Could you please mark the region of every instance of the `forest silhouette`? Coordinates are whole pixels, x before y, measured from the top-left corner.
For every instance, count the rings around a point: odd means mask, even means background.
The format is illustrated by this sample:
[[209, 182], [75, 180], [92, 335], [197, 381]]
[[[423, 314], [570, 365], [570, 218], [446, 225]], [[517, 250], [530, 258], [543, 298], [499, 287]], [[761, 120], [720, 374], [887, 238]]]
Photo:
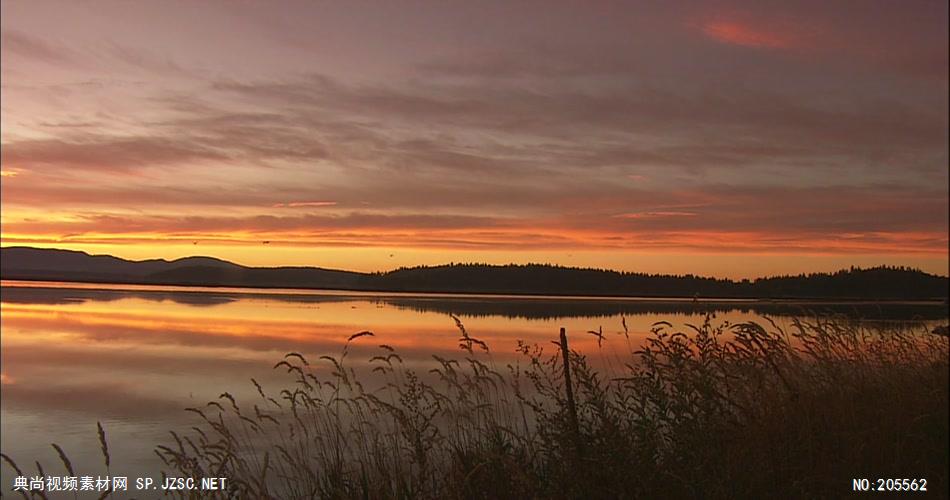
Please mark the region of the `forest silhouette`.
[[191, 257], [169, 261], [164, 260], [132, 261], [110, 256], [92, 256], [83, 252], [22, 247], [8, 247], [1, 250], [0, 276], [7, 279], [149, 284], [164, 285], [334, 289], [361, 291], [585, 296], [770, 299], [941, 300], [948, 296], [948, 278], [901, 266], [855, 267], [831, 273], [816, 273], [737, 280], [686, 275], [667, 275], [557, 266], [548, 264], [517, 264], [501, 265], [454, 263], [445, 265], [402, 268], [387, 272], [365, 273], [308, 267], [248, 267], [209, 257]]

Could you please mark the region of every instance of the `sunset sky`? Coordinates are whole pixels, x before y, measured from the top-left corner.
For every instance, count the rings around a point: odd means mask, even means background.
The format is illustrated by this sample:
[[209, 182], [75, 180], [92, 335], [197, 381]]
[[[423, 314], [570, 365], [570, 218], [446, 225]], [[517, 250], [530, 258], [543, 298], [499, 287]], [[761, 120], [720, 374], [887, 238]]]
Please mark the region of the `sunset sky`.
[[910, 265], [945, 276], [948, 272], [948, 3], [944, 0], [772, 2], [341, 1], [337, 2], [2, 1], [2, 159], [2, 244], [74, 249], [138, 259], [210, 255], [249, 265], [307, 265], [358, 270], [453, 262], [545, 262], [636, 271], [742, 277], [886, 264]]

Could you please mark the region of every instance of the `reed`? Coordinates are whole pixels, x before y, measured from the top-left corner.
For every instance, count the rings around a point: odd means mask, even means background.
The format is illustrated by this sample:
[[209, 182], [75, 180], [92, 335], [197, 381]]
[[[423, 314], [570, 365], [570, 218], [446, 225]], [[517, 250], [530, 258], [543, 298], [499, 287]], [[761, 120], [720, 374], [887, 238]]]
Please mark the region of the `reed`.
[[499, 369], [487, 345], [470, 334], [456, 317], [462, 353], [456, 360], [435, 356], [429, 372], [406, 365], [394, 348], [380, 343], [368, 360], [352, 360], [351, 345], [375, 340], [371, 331], [350, 336], [339, 355], [311, 360], [299, 353], [290, 353], [273, 367], [286, 373], [287, 384], [272, 393], [252, 378], [258, 399], [240, 402], [227, 393], [201, 407], [189, 408], [199, 422], [187, 433], [172, 432], [170, 441], [156, 449], [172, 476], [229, 477], [234, 498], [653, 498], [820, 497], [849, 495], [852, 477], [927, 478], [931, 492], [947, 495], [948, 441], [948, 339], [918, 328], [875, 326], [839, 318], [800, 318], [785, 329], [773, 323], [716, 324], [711, 316], [680, 331], [667, 322], [656, 323], [645, 342], [635, 347], [626, 328], [617, 339], [597, 330], [599, 347], [616, 341], [630, 348], [623, 362], [596, 369], [585, 354], [567, 349], [566, 338], [556, 348], [520, 343], [520, 359]]

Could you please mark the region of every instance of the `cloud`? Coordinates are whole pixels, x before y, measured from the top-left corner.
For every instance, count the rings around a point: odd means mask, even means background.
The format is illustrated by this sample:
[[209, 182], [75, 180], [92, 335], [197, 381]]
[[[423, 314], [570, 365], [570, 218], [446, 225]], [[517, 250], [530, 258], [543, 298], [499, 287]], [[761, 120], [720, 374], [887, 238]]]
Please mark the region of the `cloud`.
[[278, 203], [271, 205], [275, 208], [298, 208], [321, 207], [334, 206], [338, 203], [334, 201], [310, 201], [308, 202], [300, 202]]
[[[91, 80], [80, 75], [63, 82], [17, 81], [17, 96], [4, 107], [5, 133], [2, 154], [3, 170], [23, 175], [3, 178], [4, 237], [68, 238], [79, 241], [152, 241], [199, 236], [240, 244], [283, 244], [544, 247], [771, 248], [792, 245], [896, 246], [894, 235], [906, 234], [911, 246], [933, 249], [946, 230], [947, 149], [945, 15], [946, 5], [906, 9], [861, 8], [837, 3], [810, 2], [763, 7], [750, 1], [641, 8], [615, 4], [586, 8], [557, 4], [545, 9], [545, 30], [493, 22], [489, 7], [473, 6], [472, 18], [484, 19], [485, 36], [457, 38], [451, 19], [439, 27], [385, 23], [387, 36], [373, 32], [328, 58], [322, 32], [286, 21], [287, 38], [271, 32], [267, 22], [245, 32], [254, 48], [236, 67], [224, 62], [230, 55], [204, 60], [216, 47], [183, 51], [175, 44], [149, 45], [148, 40], [95, 43], [104, 72]], [[11, 50], [53, 61], [62, 44], [13, 31]], [[391, 40], [411, 33], [420, 50], [401, 53]], [[128, 82], [129, 70], [147, 70], [149, 80]], [[183, 71], [214, 60], [213, 72]], [[280, 54], [287, 62], [265, 60], [263, 54]], [[68, 49], [88, 53], [91, 47], [78, 44]]]
[[75, 52], [60, 45], [51, 43], [39, 38], [31, 36], [16, 30], [4, 29], [0, 35], [0, 46], [5, 54], [21, 57], [25, 59], [39, 61], [53, 65], [73, 65], [79, 58]]
[[113, 42], [109, 44], [105, 54], [131, 67], [143, 70], [155, 75], [166, 77], [174, 76], [183, 77], [189, 77], [194, 76], [194, 72], [186, 69], [176, 62], [168, 55], [156, 53], [140, 47], [135, 48], [121, 45]]
[[616, 168], [671, 167], [690, 174], [723, 167], [732, 171], [783, 166], [847, 169], [847, 175], [898, 176], [897, 165], [934, 177], [945, 154], [946, 118], [934, 108], [909, 104], [898, 99], [865, 96], [860, 93], [815, 97], [772, 90], [727, 86], [655, 85], [647, 81], [597, 89], [569, 83], [542, 90], [515, 81], [489, 85], [479, 81], [405, 81], [389, 84], [346, 84], [328, 76], [314, 75], [306, 78], [239, 82], [232, 80], [217, 81], [202, 94], [158, 96], [150, 101], [166, 113], [139, 126], [143, 133], [130, 137], [88, 131], [83, 135], [60, 133], [51, 139], [12, 140], [4, 144], [4, 162], [130, 172], [149, 165], [169, 165], [203, 161], [302, 170], [337, 169], [343, 181], [369, 184], [378, 176], [404, 180], [406, 171], [416, 178], [482, 175], [486, 178], [528, 179]]
[[23, 171], [70, 169], [91, 172], [132, 173], [144, 167], [168, 165], [177, 166], [196, 161], [225, 159], [225, 155], [209, 147], [163, 137], [147, 136], [129, 136], [125, 137], [94, 134], [89, 134], [81, 136], [64, 138], [18, 140], [3, 144], [0, 154], [0, 162]]
[[[629, 150], [638, 147], [645, 154], [708, 145], [711, 139], [716, 147], [763, 160], [779, 155], [818, 158], [856, 149], [901, 151], [923, 147], [940, 150], [945, 119], [938, 113], [907, 106], [896, 100], [872, 100], [859, 95], [835, 95], [836, 102], [815, 106], [808, 99], [765, 90], [722, 87], [711, 89], [667, 88], [638, 84], [594, 92], [568, 86], [543, 92], [529, 90], [521, 85], [486, 86], [480, 82], [441, 84], [431, 82], [408, 88], [395, 86], [352, 87], [339, 84], [326, 77], [314, 77], [305, 81], [234, 83], [220, 84], [217, 88], [261, 104], [299, 110], [300, 118], [329, 112], [376, 124], [375, 130], [351, 129], [353, 133], [374, 137], [366, 142], [387, 148], [387, 152], [416, 154], [411, 160], [470, 168], [500, 159], [492, 152], [522, 153], [524, 157], [504, 158], [509, 163], [535, 160], [533, 164], [551, 163], [558, 158], [543, 154], [547, 146], [566, 147], [588, 138], [585, 147], [594, 154], [625, 142]], [[477, 155], [448, 148], [473, 132], [510, 135], [507, 141], [470, 144]], [[656, 140], [629, 141], [630, 137], [659, 138], [669, 133], [680, 139], [675, 149]], [[407, 128], [413, 134], [406, 137], [383, 132]], [[516, 144], [526, 142], [543, 144], [545, 148], [529, 149]], [[708, 162], [709, 158], [695, 158], [685, 167]], [[438, 133], [438, 141], [427, 138]]]
[[652, 211], [648, 212], [639, 212], [619, 214], [614, 216], [614, 217], [630, 219], [657, 218], [672, 217], [692, 217], [698, 214], [694, 212], [676, 211]]
[[705, 23], [701, 28], [704, 34], [717, 41], [725, 43], [757, 48], [784, 49], [796, 47], [800, 41], [787, 34], [761, 29], [734, 21], [716, 20]]
[[[728, 2], [724, 4], [708, 6], [694, 13], [688, 25], [715, 43], [764, 50], [776, 55], [783, 52], [811, 66], [824, 68], [832, 74], [843, 71], [864, 73], [870, 70], [880, 77], [884, 75], [926, 79], [946, 82], [948, 63], [946, 37], [947, 4], [942, 2], [924, 2], [911, 9], [892, 9], [875, 2], [830, 2], [769, 5], [741, 2]], [[791, 59], [782, 59], [786, 72], [803, 69]]]
[[627, 195], [584, 205], [579, 201], [555, 199], [535, 214], [525, 213], [504, 217], [485, 215], [459, 215], [448, 212], [391, 214], [362, 212], [284, 216], [149, 216], [88, 213], [69, 221], [39, 222], [3, 221], [6, 235], [22, 234], [77, 243], [151, 241], [213, 241], [236, 244], [253, 244], [265, 239], [276, 245], [308, 245], [364, 247], [387, 246], [450, 248], [596, 248], [637, 249], [656, 248], [731, 251], [747, 249], [778, 251], [784, 248], [836, 248], [840, 250], [945, 252], [948, 203], [944, 193], [888, 186], [868, 188], [838, 187], [816, 188], [738, 188], [730, 186], [716, 186], [695, 190], [656, 191], [628, 189]]
[[283, 216], [261, 215], [241, 217], [235, 216], [145, 216], [102, 214], [77, 215], [74, 220], [43, 223], [9, 221], [5, 223], [5, 230], [15, 233], [29, 230], [50, 233], [79, 235], [90, 234], [111, 234], [115, 235], [143, 233], [148, 234], [255, 233], [278, 234], [282, 232], [316, 234], [327, 231], [378, 230], [454, 230], [503, 226], [505, 221], [488, 217], [445, 214], [415, 214], [393, 215], [358, 212], [337, 215], [324, 215], [308, 214], [296, 216]]

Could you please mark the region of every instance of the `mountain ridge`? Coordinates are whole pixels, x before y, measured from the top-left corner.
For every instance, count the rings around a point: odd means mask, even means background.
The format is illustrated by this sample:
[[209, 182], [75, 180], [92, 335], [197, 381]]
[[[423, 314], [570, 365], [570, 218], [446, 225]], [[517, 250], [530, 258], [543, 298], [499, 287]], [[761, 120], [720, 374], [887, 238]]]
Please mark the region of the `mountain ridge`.
[[0, 248], [0, 276], [4, 279], [69, 281], [163, 285], [333, 289], [392, 292], [470, 293], [658, 297], [841, 299], [883, 300], [900, 299], [942, 299], [947, 297], [948, 278], [904, 267], [853, 268], [836, 272], [764, 277], [753, 280], [736, 280], [688, 275], [652, 274], [537, 264], [450, 264], [435, 266], [404, 267], [385, 272], [370, 273], [303, 266], [249, 267], [213, 257], [193, 256], [171, 260], [153, 259], [135, 261], [108, 255], [94, 255], [81, 251], [12, 246]]

